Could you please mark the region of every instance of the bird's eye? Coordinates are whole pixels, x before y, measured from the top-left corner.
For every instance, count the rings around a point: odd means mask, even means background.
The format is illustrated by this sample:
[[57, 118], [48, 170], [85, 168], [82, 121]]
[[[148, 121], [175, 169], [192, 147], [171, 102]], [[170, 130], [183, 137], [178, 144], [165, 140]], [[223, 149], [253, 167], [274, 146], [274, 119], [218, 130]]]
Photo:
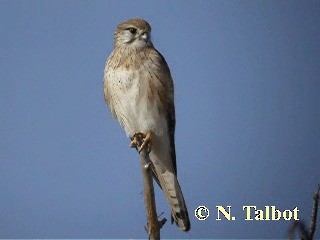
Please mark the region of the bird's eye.
[[136, 34], [137, 30], [136, 28], [131, 28], [127, 29], [129, 30], [131, 34]]

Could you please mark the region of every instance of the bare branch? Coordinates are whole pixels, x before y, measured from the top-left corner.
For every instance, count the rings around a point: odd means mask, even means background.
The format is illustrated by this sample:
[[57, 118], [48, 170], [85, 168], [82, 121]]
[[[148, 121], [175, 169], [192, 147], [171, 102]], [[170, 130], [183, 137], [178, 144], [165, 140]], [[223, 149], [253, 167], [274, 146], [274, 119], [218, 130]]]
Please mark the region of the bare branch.
[[312, 214], [309, 231], [307, 230], [306, 226], [303, 221], [297, 221], [293, 222], [288, 230], [288, 239], [294, 239], [295, 232], [297, 232], [301, 234], [300, 240], [313, 240], [313, 238], [316, 228], [317, 215], [319, 198], [320, 184], [318, 186], [318, 189], [314, 196], [314, 201]]
[[316, 229], [317, 213], [318, 209], [319, 195], [320, 187], [320, 183], [318, 186], [318, 190], [315, 194], [314, 197], [314, 201], [312, 215], [310, 224], [309, 235], [309, 239], [312, 240], [314, 235], [314, 233]]
[[148, 225], [147, 226], [149, 237], [149, 239], [153, 239], [157, 240], [160, 239], [160, 227], [157, 216], [156, 209], [155, 198], [154, 193], [153, 180], [151, 171], [150, 164], [152, 164], [149, 158], [149, 156], [147, 148], [145, 146], [140, 153], [140, 162], [142, 173], [144, 189], [144, 200], [146, 211]]

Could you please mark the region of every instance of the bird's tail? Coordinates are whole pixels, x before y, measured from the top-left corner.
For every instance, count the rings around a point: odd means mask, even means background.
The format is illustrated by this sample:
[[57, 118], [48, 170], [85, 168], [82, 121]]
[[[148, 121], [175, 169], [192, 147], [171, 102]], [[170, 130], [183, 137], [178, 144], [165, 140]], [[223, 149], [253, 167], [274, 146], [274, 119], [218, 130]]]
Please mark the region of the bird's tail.
[[189, 231], [190, 229], [190, 222], [188, 212], [183, 195], [182, 191], [177, 178], [176, 175], [171, 172], [167, 171], [160, 173], [161, 172], [155, 170], [156, 176], [155, 175], [156, 180], [158, 180], [166, 198], [166, 199], [170, 206], [172, 218], [178, 227], [183, 231]]

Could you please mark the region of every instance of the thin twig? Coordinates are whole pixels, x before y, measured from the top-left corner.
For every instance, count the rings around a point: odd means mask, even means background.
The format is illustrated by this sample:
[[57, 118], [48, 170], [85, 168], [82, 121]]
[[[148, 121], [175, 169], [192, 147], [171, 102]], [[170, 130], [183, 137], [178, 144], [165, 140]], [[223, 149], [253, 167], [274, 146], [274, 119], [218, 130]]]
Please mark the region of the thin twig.
[[294, 234], [295, 236], [295, 232], [301, 233], [300, 240], [308, 240], [308, 232], [306, 227], [303, 221], [298, 220], [300, 221], [295, 221], [293, 222], [288, 230], [288, 239], [295, 239]]
[[140, 163], [142, 171], [143, 182], [144, 188], [144, 200], [147, 218], [149, 239], [153, 239], [157, 240], [160, 239], [160, 228], [157, 216], [156, 209], [155, 198], [154, 193], [153, 180], [151, 171], [150, 164], [152, 164], [149, 158], [148, 150], [146, 146], [140, 153]]
[[306, 226], [303, 221], [294, 221], [288, 230], [288, 238], [290, 239], [294, 239], [294, 236], [296, 231], [301, 234], [300, 239], [303, 240], [313, 240], [314, 235], [316, 228], [317, 215], [319, 198], [320, 184], [318, 185], [318, 189], [313, 198], [314, 200], [313, 208], [312, 213], [309, 231], [307, 230]]
[[320, 183], [318, 186], [318, 190], [315, 194], [314, 197], [314, 201], [312, 215], [310, 224], [309, 235], [309, 239], [312, 240], [316, 229], [317, 213], [318, 209], [319, 195], [320, 187]]

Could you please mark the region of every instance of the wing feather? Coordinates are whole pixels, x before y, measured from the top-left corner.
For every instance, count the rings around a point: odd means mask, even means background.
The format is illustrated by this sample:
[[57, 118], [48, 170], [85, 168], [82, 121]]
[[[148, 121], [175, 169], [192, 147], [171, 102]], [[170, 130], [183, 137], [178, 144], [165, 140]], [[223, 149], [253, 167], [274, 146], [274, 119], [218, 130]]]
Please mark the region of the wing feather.
[[167, 80], [166, 84], [167, 92], [166, 97], [167, 97], [166, 101], [167, 109], [166, 108], [167, 122], [170, 140], [170, 154], [173, 167], [175, 174], [177, 174], [176, 156], [175, 147], [175, 131], [176, 119], [175, 115], [174, 94], [174, 85], [170, 70], [166, 61], [159, 51], [157, 51], [160, 57], [162, 62], [159, 66], [164, 66], [165, 70], [164, 68], [163, 71], [168, 73], [166, 75]]

